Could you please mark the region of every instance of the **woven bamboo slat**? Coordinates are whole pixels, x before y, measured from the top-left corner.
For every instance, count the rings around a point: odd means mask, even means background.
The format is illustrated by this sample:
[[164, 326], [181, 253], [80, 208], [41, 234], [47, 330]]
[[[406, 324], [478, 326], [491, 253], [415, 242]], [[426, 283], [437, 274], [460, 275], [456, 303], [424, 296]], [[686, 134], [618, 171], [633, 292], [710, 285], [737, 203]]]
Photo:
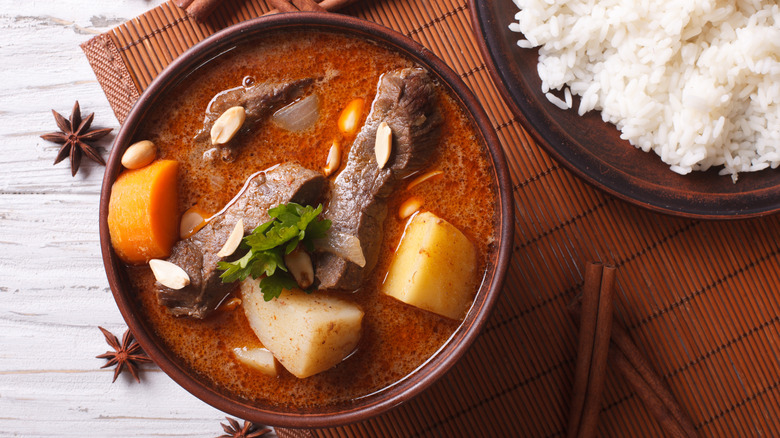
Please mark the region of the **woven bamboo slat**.
[[[584, 262], [596, 259], [619, 266], [616, 291], [616, 314], [691, 417], [702, 436], [772, 436], [780, 432], [780, 308], [778, 272], [780, 248], [780, 225], [776, 216], [741, 221], [713, 222], [675, 218], [639, 209], [591, 188], [553, 160], [533, 142], [502, 100], [490, 78], [472, 32], [468, 0], [378, 0], [360, 2], [341, 12], [383, 24], [417, 40], [447, 62], [459, 74], [483, 104], [504, 147], [513, 183], [516, 218], [514, 252], [503, 293], [484, 332], [454, 369], [422, 395], [376, 419], [346, 427], [312, 431], [280, 431], [280, 436], [352, 437], [357, 436], [563, 436], [573, 376], [577, 332], [564, 307], [582, 287]], [[120, 121], [128, 114], [130, 105], [162, 69], [185, 50], [221, 28], [263, 14], [271, 8], [262, 0], [229, 0], [204, 24], [196, 23], [171, 3], [164, 4], [84, 44], [84, 50]], [[609, 371], [598, 436], [661, 437], [662, 430], [618, 373]]]

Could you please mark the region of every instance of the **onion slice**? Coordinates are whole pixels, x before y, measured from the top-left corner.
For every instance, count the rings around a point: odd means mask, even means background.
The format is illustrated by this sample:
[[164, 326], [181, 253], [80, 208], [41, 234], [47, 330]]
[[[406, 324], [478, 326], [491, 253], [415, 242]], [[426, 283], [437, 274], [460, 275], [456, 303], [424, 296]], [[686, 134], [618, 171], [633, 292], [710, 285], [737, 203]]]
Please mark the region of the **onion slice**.
[[356, 264], [361, 267], [365, 266], [366, 262], [361, 245], [360, 240], [356, 237], [345, 233], [333, 232], [329, 232], [326, 237], [315, 241], [316, 249], [332, 253], [346, 260]]
[[274, 113], [271, 120], [285, 130], [294, 131], [301, 131], [310, 128], [317, 120], [319, 116], [319, 100], [316, 94], [312, 94], [285, 106]]

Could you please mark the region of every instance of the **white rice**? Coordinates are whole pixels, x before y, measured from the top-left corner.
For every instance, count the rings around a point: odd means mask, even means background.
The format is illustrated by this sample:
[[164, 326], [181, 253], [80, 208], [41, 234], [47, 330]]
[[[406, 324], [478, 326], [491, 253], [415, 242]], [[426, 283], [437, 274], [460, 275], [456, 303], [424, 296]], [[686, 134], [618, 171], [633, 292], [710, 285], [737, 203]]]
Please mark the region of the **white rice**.
[[567, 103], [566, 101], [560, 99], [560, 98], [549, 92], [548, 92], [544, 94], [548, 100], [549, 101], [556, 106], [561, 109], [566, 110], [571, 108], [571, 103]]
[[[621, 137], [642, 150], [655, 152], [680, 175], [721, 165], [720, 175], [731, 175], [735, 182], [739, 173], [780, 166], [780, 6], [773, 0], [513, 0], [520, 10], [509, 28], [524, 35], [517, 45], [524, 48], [540, 47], [538, 69], [545, 97], [561, 109], [571, 108], [571, 92], [580, 96], [579, 115], [595, 109], [601, 112], [602, 120], [615, 124], [622, 133]], [[564, 101], [549, 91], [564, 89]]]

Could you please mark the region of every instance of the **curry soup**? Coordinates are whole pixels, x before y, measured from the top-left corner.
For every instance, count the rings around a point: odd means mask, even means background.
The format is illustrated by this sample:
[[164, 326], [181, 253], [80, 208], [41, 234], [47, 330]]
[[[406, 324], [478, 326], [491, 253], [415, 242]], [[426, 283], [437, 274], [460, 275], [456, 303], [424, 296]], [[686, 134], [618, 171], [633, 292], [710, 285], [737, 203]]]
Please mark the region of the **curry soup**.
[[[196, 204], [212, 214], [218, 211], [239, 191], [249, 175], [282, 162], [294, 161], [310, 169], [322, 171], [333, 139], [343, 142], [342, 169], [353, 138], [345, 138], [336, 124], [340, 113], [351, 100], [361, 97], [366, 103], [361, 122], [366, 119], [382, 72], [415, 65], [412, 61], [385, 47], [353, 37], [319, 31], [315, 32], [278, 32], [274, 38], [255, 39], [212, 59], [162, 97], [134, 138], [151, 140], [158, 146], [160, 158], [179, 161], [179, 213]], [[220, 309], [204, 320], [175, 317], [156, 300], [154, 278], [147, 265], [126, 268], [148, 325], [179, 360], [202, 380], [222, 392], [258, 404], [294, 409], [348, 402], [384, 389], [413, 372], [440, 349], [457, 329], [459, 322], [409, 306], [379, 291], [407, 221], [398, 217], [399, 206], [413, 195], [422, 199], [422, 210], [431, 211], [460, 229], [477, 247], [480, 277], [484, 274], [495, 247], [498, 213], [487, 150], [465, 113], [441, 85], [437, 83], [438, 105], [444, 120], [441, 140], [425, 171], [440, 170], [444, 173], [408, 190], [408, 180], [402, 181], [389, 199], [379, 263], [355, 293], [325, 292], [353, 302], [363, 309], [362, 335], [356, 351], [330, 370], [299, 380], [284, 369], [274, 378], [241, 364], [232, 353], [234, 347], [261, 347], [241, 308], [229, 310]], [[206, 105], [218, 92], [238, 86], [244, 81], [289, 80], [312, 76], [321, 79], [311, 90], [319, 97], [319, 117], [312, 128], [299, 132], [286, 131], [269, 120], [260, 123], [250, 135], [235, 162], [205, 161], [203, 146], [192, 140], [202, 126]]]

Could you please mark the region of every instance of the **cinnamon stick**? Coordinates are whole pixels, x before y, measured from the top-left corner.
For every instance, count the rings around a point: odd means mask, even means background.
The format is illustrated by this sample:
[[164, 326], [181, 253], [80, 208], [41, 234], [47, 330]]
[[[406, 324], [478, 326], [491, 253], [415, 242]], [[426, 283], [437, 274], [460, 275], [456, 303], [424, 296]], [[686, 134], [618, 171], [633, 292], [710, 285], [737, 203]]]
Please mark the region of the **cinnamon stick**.
[[[269, 0], [269, 3], [275, 8], [263, 15], [269, 15], [284, 12], [295, 12], [301, 10], [312, 10], [310, 5], [300, 7], [296, 6], [301, 2], [306, 3], [314, 3], [314, 0]], [[358, 1], [359, 0], [324, 0], [317, 3], [318, 9], [321, 8], [327, 11], [335, 11], [350, 5]]]
[[631, 366], [642, 378], [652, 392], [661, 402], [679, 424], [686, 434], [681, 436], [695, 437], [697, 434], [693, 422], [685, 413], [663, 381], [652, 369], [646, 358], [642, 355], [638, 348], [633, 342], [625, 329], [618, 323], [613, 323], [612, 342], [620, 351], [625, 357]]
[[576, 437], [579, 430], [587, 392], [590, 365], [592, 357], [598, 310], [598, 292], [600, 288], [603, 267], [599, 264], [587, 264], [586, 269], [582, 298], [580, 325], [575, 370], [575, 376], [567, 430], [567, 438]]
[[178, 7], [184, 9], [191, 4], [193, 0], [173, 0], [173, 3]]
[[596, 437], [598, 417], [601, 408], [601, 401], [606, 375], [612, 320], [612, 297], [614, 286], [615, 268], [603, 267], [599, 264], [588, 264], [586, 268], [585, 281], [582, 297], [582, 317], [573, 395], [567, 432], [568, 437]]
[[225, 0], [191, 0], [186, 8], [186, 14], [200, 22], [204, 21], [216, 8], [216, 7]]
[[326, 11], [323, 7], [316, 2], [312, 0], [292, 0], [293, 5], [301, 11], [305, 11], [324, 12]]
[[626, 379], [640, 398], [645, 406], [653, 415], [669, 436], [676, 438], [682, 438], [690, 436], [683, 428], [661, 399], [655, 396], [654, 392], [647, 382], [638, 371], [634, 368], [629, 360], [619, 349], [614, 348], [610, 350], [610, 360]]
[[[358, 0], [324, 0], [320, 2], [313, 0], [268, 0], [273, 9], [263, 15], [268, 15], [283, 12], [295, 12], [300, 11], [319, 12], [334, 11], [350, 5]], [[225, 0], [172, 0], [174, 4], [180, 8], [185, 9], [187, 15], [202, 23], [216, 8], [216, 7]]]
[[[663, 381], [652, 369], [649, 363], [633, 342], [625, 329], [619, 322], [614, 321], [612, 325], [611, 343], [609, 353], [609, 360], [626, 379], [648, 410], [670, 436], [693, 438], [698, 436], [693, 423], [677, 402]], [[584, 296], [582, 302], [577, 298], [568, 309], [577, 323], [584, 317]]]
[[299, 9], [289, 1], [285, 0], [268, 0], [268, 3], [278, 12], [295, 12]]
[[613, 308], [612, 297], [614, 288], [615, 268], [611, 267], [604, 267], [602, 273], [601, 284], [599, 292], [598, 314], [589, 381], [585, 405], [580, 426], [579, 437], [595, 437], [597, 433], [598, 417], [601, 410], [601, 401], [606, 377], [608, 356], [612, 326], [612, 312]]

